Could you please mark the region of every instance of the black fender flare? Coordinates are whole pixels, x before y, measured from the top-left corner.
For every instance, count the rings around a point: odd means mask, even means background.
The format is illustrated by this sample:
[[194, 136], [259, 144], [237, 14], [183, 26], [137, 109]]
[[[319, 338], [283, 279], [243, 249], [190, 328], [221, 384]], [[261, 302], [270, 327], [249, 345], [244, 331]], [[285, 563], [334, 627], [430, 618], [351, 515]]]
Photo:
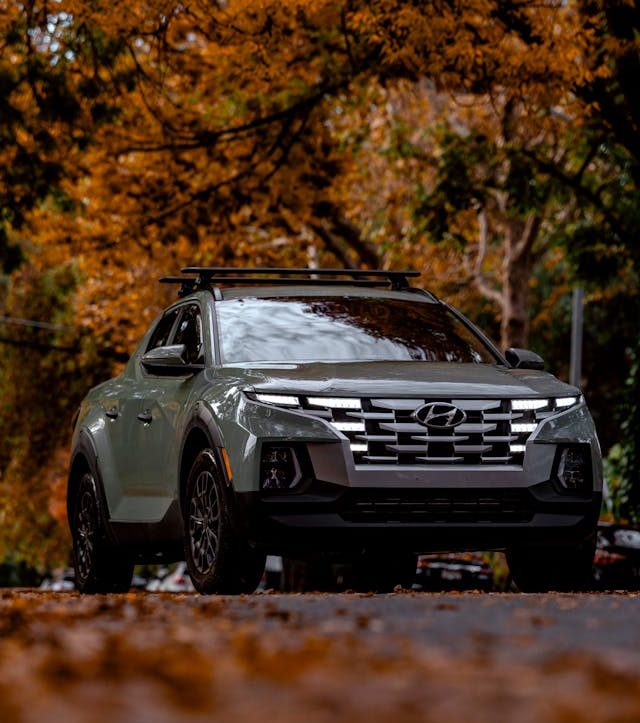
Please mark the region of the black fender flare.
[[187, 438], [190, 431], [195, 427], [199, 427], [208, 436], [213, 447], [220, 448], [224, 446], [223, 438], [217, 423], [213, 415], [206, 405], [199, 400], [194, 406], [184, 431], [181, 447], [181, 455]]
[[[67, 514], [68, 524], [71, 525], [71, 521], [74, 510], [73, 505], [75, 501], [75, 486], [79, 482], [78, 473], [80, 469], [85, 468], [92, 474], [96, 488], [97, 496], [96, 500], [100, 517], [110, 542], [115, 543], [115, 539], [110, 522], [110, 515], [102, 478], [99, 470], [98, 455], [95, 443], [89, 432], [83, 428], [79, 433], [77, 442], [73, 449], [71, 456], [67, 486]], [[86, 464], [80, 463], [81, 458]]]
[[215, 462], [225, 483], [226, 499], [232, 511], [234, 523], [237, 533], [246, 536], [249, 531], [249, 515], [243, 495], [237, 494], [227, 470], [223, 456], [222, 450], [225, 446], [224, 440], [214, 415], [202, 402], [197, 402], [194, 406], [192, 413], [185, 428], [181, 445], [179, 463], [179, 487], [178, 492], [181, 512], [184, 520], [184, 495], [186, 491], [186, 481], [189, 470], [185, 468], [184, 462], [185, 456], [185, 447], [190, 433], [197, 428], [206, 438], [215, 456]]
[[177, 492], [182, 510], [187, 474], [189, 470], [185, 468], [185, 454], [188, 458], [190, 452], [187, 448], [188, 441], [194, 429], [200, 431], [208, 441], [209, 445], [216, 455], [216, 462], [221, 471], [227, 487], [232, 489], [231, 481], [228, 476], [220, 450], [224, 447], [223, 438], [217, 423], [211, 411], [201, 402], [196, 402], [183, 432], [179, 455], [178, 480], [178, 488]]

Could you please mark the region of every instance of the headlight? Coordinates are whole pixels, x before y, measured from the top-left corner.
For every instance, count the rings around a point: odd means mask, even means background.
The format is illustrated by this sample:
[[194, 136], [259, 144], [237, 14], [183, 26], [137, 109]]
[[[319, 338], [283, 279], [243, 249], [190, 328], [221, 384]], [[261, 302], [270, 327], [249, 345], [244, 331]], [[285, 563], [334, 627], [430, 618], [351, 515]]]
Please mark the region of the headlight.
[[350, 411], [360, 412], [362, 407], [360, 398], [315, 397], [297, 396], [275, 393], [257, 393], [247, 392], [248, 397], [262, 403], [276, 406], [288, 410], [304, 414], [310, 417], [320, 419], [328, 423], [333, 429], [346, 435], [350, 441], [352, 451], [363, 452], [367, 451], [367, 445], [356, 441], [357, 434], [364, 434], [366, 430], [365, 422], [351, 418]]
[[581, 396], [529, 399], [511, 399], [511, 405], [509, 450], [512, 455], [520, 455], [526, 451], [526, 443], [542, 421], [562, 411], [565, 411], [583, 401]]

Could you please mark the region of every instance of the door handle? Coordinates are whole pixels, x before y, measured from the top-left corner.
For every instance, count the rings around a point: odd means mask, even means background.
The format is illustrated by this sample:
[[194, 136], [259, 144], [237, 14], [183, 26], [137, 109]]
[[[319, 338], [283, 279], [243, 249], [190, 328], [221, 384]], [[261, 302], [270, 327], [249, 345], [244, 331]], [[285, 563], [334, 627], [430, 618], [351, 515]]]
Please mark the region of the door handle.
[[149, 410], [145, 410], [143, 411], [137, 415], [137, 419], [142, 422], [147, 424], [151, 423], [153, 418], [151, 413]]
[[114, 420], [118, 418], [119, 414], [118, 408], [114, 406], [106, 410], [105, 411], [105, 415], [109, 418]]

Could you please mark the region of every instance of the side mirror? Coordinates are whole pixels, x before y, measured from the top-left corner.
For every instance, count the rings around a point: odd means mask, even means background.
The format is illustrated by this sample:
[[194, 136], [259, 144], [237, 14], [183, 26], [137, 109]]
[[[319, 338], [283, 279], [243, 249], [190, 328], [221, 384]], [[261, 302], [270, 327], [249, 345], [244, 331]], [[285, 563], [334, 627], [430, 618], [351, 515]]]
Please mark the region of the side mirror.
[[521, 369], [544, 370], [544, 360], [537, 354], [529, 350], [517, 348], [508, 348], [505, 353], [505, 357], [508, 363], [514, 368]]
[[190, 364], [185, 361], [186, 347], [182, 345], [174, 345], [157, 347], [145, 353], [141, 359], [141, 364], [151, 373], [177, 376], [198, 371], [204, 368], [204, 364]]

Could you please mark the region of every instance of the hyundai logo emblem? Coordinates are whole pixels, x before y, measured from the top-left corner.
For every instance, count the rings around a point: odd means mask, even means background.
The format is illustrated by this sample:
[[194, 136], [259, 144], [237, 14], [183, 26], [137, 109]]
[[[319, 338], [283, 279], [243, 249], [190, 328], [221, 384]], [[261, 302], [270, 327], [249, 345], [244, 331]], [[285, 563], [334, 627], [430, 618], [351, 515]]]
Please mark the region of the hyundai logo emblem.
[[441, 402], [433, 402], [424, 405], [415, 410], [412, 416], [421, 424], [430, 428], [440, 430], [445, 430], [454, 428], [463, 423], [468, 418], [465, 412], [452, 404]]

